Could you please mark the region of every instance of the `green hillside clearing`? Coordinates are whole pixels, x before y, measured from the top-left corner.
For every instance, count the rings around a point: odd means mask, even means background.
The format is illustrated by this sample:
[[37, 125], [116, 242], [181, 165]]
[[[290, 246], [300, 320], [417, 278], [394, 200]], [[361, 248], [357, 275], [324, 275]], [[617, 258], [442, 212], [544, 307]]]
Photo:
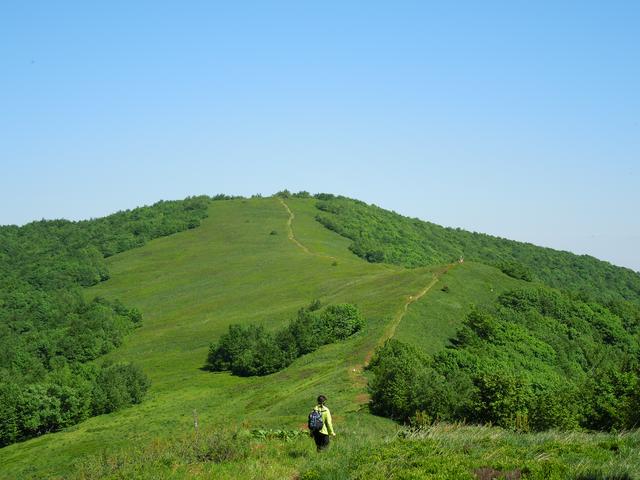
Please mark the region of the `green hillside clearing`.
[[428, 353], [434, 353], [448, 344], [448, 340], [454, 336], [462, 321], [472, 306], [490, 305], [503, 291], [523, 285], [524, 282], [508, 277], [495, 268], [474, 262], [464, 262], [442, 276], [439, 283], [427, 293], [425, 298], [411, 306], [395, 333], [394, 338], [423, 349]]
[[[296, 237], [312, 252], [336, 257], [338, 266], [329, 258], [305, 252], [287, 237], [288, 213], [278, 199], [215, 201], [200, 228], [152, 241], [144, 247], [108, 258], [111, 280], [87, 291], [88, 296], [98, 295], [119, 299], [142, 310], [144, 322], [109, 359], [135, 361], [149, 376], [153, 384], [144, 403], [115, 414], [100, 416], [66, 430], [2, 449], [3, 475], [14, 478], [28, 472], [65, 472], [72, 460], [83, 454], [114, 450], [131, 444], [174, 435], [192, 428], [192, 411], [197, 410], [201, 426], [240, 423], [256, 426], [296, 428], [303, 422], [310, 404], [319, 392], [326, 391], [339, 418], [358, 409], [357, 397], [362, 387], [353, 384], [349, 372], [351, 363], [371, 351], [385, 326], [407, 295], [420, 290], [433, 277], [430, 269], [409, 270], [385, 265], [369, 265], [347, 251], [345, 239], [323, 228], [308, 214], [315, 209], [310, 201], [292, 200], [288, 203], [297, 214], [294, 226]], [[323, 347], [318, 351], [299, 359], [286, 371], [264, 378], [240, 378], [225, 374], [212, 374], [202, 370], [209, 345], [233, 323], [254, 322], [273, 330], [285, 324], [297, 310], [316, 297], [327, 303], [351, 302], [359, 306], [367, 318], [366, 332], [345, 342]]]
[[[368, 414], [366, 407], [366, 385], [362, 367], [380, 342], [391, 335], [433, 353], [445, 346], [472, 306], [492, 302], [501, 292], [524, 282], [508, 277], [495, 268], [470, 262], [446, 269], [446, 265], [412, 268], [364, 261], [349, 250], [350, 241], [316, 222], [316, 200], [267, 198], [213, 202], [200, 227], [151, 241], [144, 246], [107, 259], [111, 279], [86, 291], [87, 297], [117, 298], [143, 312], [143, 324], [103, 360], [133, 361], [140, 366], [153, 382], [144, 403], [114, 413], [93, 418], [68, 429], [0, 449], [0, 478], [162, 478], [354, 478], [417, 478], [408, 452], [406, 464], [388, 459], [404, 440], [393, 439], [399, 427], [389, 420]], [[284, 326], [296, 312], [315, 298], [325, 303], [355, 303], [367, 318], [365, 329], [344, 342], [327, 345], [299, 359], [282, 371], [265, 377], [240, 377], [203, 370], [209, 346], [234, 323], [257, 323], [272, 331]], [[601, 434], [595, 442], [589, 436], [574, 437], [560, 449], [552, 438], [548, 447], [532, 440], [536, 453], [561, 465], [573, 465], [580, 471], [593, 471], [604, 461], [608, 470], [638, 472], [631, 446], [639, 444], [637, 433], [620, 440], [624, 457], [609, 448], [617, 436]], [[327, 394], [338, 434], [331, 455], [320, 460], [322, 477], [312, 476], [318, 461], [309, 438], [299, 436], [288, 442], [276, 439], [245, 438], [253, 428], [300, 430], [317, 394]], [[210, 454], [190, 456], [175, 446], [182, 440], [193, 441], [195, 411], [203, 436], [240, 430], [239, 442], [247, 448], [246, 455], [215, 463]], [[486, 443], [505, 436], [500, 429], [484, 429], [483, 452], [455, 464], [465, 471], [486, 465], [511, 467], [523, 451], [501, 447], [502, 456], [493, 457]], [[365, 452], [372, 452], [387, 465], [372, 477], [362, 461]], [[602, 455], [595, 461], [577, 459], [571, 452], [583, 446], [590, 456]], [[450, 458], [466, 456], [462, 440]], [[420, 455], [438, 450], [430, 443]], [[525, 460], [534, 465], [538, 456]], [[454, 478], [435, 475], [423, 478]]]

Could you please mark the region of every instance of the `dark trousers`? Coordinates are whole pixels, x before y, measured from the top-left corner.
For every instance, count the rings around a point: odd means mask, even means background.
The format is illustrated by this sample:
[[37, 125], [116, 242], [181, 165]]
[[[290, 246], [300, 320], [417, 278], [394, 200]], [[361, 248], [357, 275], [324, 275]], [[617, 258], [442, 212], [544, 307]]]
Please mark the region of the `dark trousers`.
[[317, 449], [317, 451], [321, 451], [325, 449], [329, 446], [330, 439], [329, 435], [326, 435], [316, 431], [312, 433]]

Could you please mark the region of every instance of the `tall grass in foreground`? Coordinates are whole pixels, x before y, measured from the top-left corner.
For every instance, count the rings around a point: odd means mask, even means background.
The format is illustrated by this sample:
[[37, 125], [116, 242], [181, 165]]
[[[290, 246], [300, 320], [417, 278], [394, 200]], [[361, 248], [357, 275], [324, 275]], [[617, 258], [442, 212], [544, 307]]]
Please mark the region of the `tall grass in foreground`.
[[205, 432], [197, 432], [187, 435], [183, 435], [173, 440], [158, 440], [148, 444], [125, 450], [113, 455], [95, 455], [86, 458], [76, 464], [77, 472], [72, 478], [80, 480], [88, 480], [110, 478], [164, 478], [181, 468], [196, 465], [231, 463], [246, 459], [250, 453], [250, 434], [244, 431], [214, 430]]
[[289, 478], [299, 478], [299, 468], [310, 469], [315, 464], [336, 467], [363, 447], [367, 441], [354, 435], [355, 443], [342, 438], [334, 444], [331, 453], [319, 457], [315, 450], [315, 445], [305, 430], [236, 430], [222, 429], [184, 435], [172, 441], [156, 441], [111, 455], [94, 455], [77, 462], [72, 476], [59, 478], [78, 480], [119, 479], [190, 479], [195, 478], [279, 480]]
[[373, 450], [357, 452], [346, 464], [305, 471], [301, 476], [302, 480], [323, 479], [420, 479], [470, 479], [488, 480], [494, 478], [555, 480], [627, 480], [640, 478], [640, 431], [616, 434], [604, 433], [560, 432], [551, 431], [532, 434], [521, 434], [487, 426], [468, 426], [443, 423], [420, 429], [404, 429], [394, 438], [381, 443]]
[[89, 457], [76, 465], [75, 480], [112, 479], [182, 478], [334, 480], [351, 479], [454, 479], [487, 480], [491, 478], [562, 480], [621, 480], [640, 479], [640, 432], [612, 433], [548, 432], [529, 434], [520, 434], [493, 427], [450, 424], [437, 424], [426, 428], [412, 429], [399, 429], [396, 435], [384, 437], [365, 431], [346, 431], [333, 442], [329, 451], [317, 455], [311, 439], [303, 431], [222, 429], [184, 435], [171, 441], [158, 441], [111, 455]]

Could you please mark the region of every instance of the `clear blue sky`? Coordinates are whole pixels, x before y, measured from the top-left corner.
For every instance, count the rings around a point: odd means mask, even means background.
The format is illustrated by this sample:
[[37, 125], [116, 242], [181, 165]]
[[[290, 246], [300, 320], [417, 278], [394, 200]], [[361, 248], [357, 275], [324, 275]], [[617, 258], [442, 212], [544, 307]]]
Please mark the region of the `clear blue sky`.
[[139, 205], [201, 193], [270, 194], [282, 188], [340, 193], [431, 221], [593, 255], [640, 271], [640, 2], [425, 2], [300, 2], [136, 2], [7, 1], [0, 3], [0, 224], [21, 223], [40, 218], [88, 218]]

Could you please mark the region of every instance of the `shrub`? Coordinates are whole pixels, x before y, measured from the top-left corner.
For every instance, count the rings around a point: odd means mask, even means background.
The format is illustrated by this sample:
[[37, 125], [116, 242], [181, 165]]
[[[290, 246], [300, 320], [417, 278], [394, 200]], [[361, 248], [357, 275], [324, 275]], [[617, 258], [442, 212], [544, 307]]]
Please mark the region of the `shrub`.
[[236, 325], [230, 325], [227, 333], [222, 336], [216, 345], [211, 345], [207, 363], [210, 368], [215, 371], [232, 370], [234, 364], [243, 354], [246, 351], [255, 349], [255, 346], [266, 334], [263, 327], [250, 324], [246, 326]]
[[345, 339], [357, 332], [364, 326], [364, 318], [355, 306], [348, 304], [332, 305], [321, 311], [320, 301], [316, 300], [307, 307], [299, 310], [296, 318], [290, 322], [288, 326], [272, 334], [259, 325], [231, 325], [227, 333], [222, 335], [218, 342], [210, 345], [206, 368], [215, 371], [230, 371], [234, 374], [243, 376], [266, 375], [280, 370], [291, 364], [297, 357], [314, 351], [323, 345]]
[[368, 367], [375, 374], [369, 384], [369, 389], [371, 396], [370, 406], [374, 413], [403, 421], [414, 415], [420, 409], [425, 390], [427, 377], [426, 358], [419, 353], [415, 348], [390, 338], [382, 347], [377, 350]]
[[292, 197], [297, 198], [311, 198], [311, 194], [307, 191], [303, 191], [305, 190], [292, 194]]
[[94, 392], [93, 409], [96, 414], [108, 413], [128, 405], [140, 403], [145, 395], [150, 383], [147, 377], [138, 366], [130, 364], [120, 364], [106, 365], [101, 368], [96, 379], [96, 384]]
[[353, 305], [349, 304], [329, 305], [320, 316], [318, 321], [322, 326], [326, 333], [324, 339], [324, 343], [331, 343], [345, 339], [362, 329], [364, 325], [364, 319], [359, 310]]
[[274, 194], [274, 196], [286, 199], [290, 198], [292, 195], [290, 191], [286, 189], [279, 191], [278, 192]]
[[520, 279], [529, 282], [533, 281], [533, 276], [531, 272], [528, 268], [521, 264], [512, 260], [511, 262], [503, 262], [497, 265], [503, 273], [513, 278]]

